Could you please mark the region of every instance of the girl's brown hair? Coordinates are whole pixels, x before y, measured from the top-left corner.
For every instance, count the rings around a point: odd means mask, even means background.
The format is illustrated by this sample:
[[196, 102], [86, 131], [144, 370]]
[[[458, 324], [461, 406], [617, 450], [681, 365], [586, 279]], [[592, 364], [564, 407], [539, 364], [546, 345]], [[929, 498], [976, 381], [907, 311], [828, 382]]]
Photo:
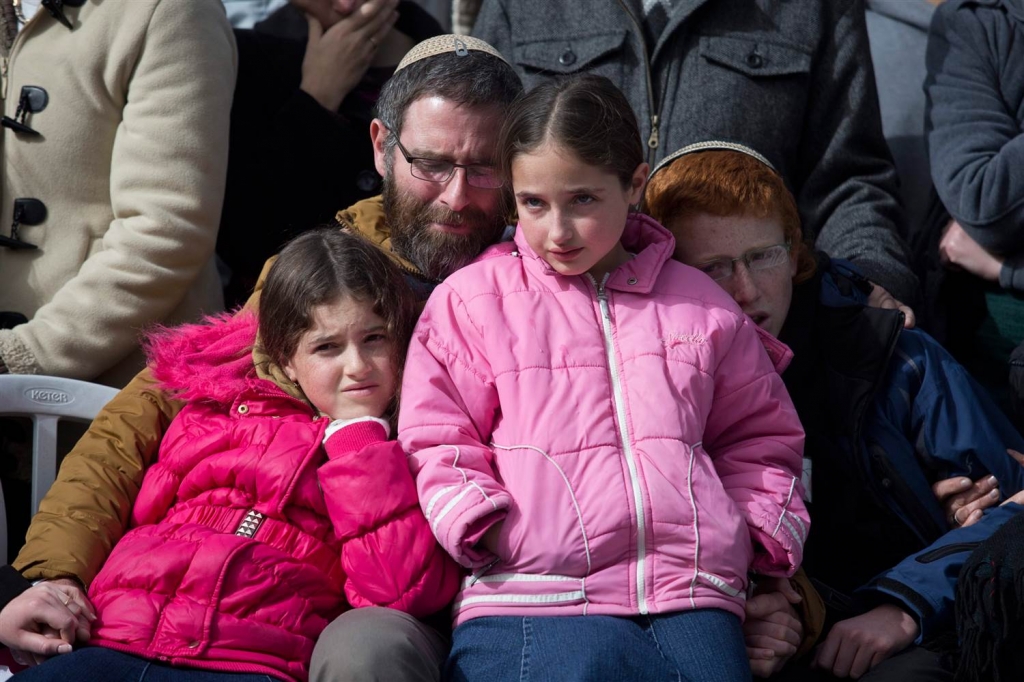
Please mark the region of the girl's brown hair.
[[777, 219], [781, 222], [785, 238], [790, 243], [791, 253], [798, 263], [794, 283], [799, 283], [811, 278], [815, 269], [815, 260], [811, 249], [803, 240], [799, 213], [793, 197], [778, 173], [749, 154], [726, 150], [710, 150], [686, 154], [654, 173], [645, 190], [646, 212], [671, 230], [681, 218], [702, 213], [719, 217], [742, 216]]
[[543, 83], [519, 98], [513, 103], [503, 125], [499, 140], [499, 168], [508, 183], [511, 178], [511, 166], [517, 156], [534, 151], [548, 139], [571, 151], [586, 164], [604, 169], [618, 177], [624, 189], [628, 188], [639, 165], [644, 162], [644, 152], [635, 115], [629, 102], [620, 90], [606, 77], [588, 74]]
[[[316, 307], [348, 297], [371, 304], [374, 313], [384, 320], [388, 338], [392, 344], [395, 366], [401, 371], [409, 339], [417, 317], [414, 295], [400, 272], [379, 249], [362, 238], [331, 226], [325, 226], [302, 234], [286, 245], [269, 271], [259, 299], [258, 327], [260, 347], [275, 365], [283, 366], [293, 355], [303, 334], [314, 326], [313, 312]], [[393, 417], [397, 403], [397, 395], [387, 417]]]

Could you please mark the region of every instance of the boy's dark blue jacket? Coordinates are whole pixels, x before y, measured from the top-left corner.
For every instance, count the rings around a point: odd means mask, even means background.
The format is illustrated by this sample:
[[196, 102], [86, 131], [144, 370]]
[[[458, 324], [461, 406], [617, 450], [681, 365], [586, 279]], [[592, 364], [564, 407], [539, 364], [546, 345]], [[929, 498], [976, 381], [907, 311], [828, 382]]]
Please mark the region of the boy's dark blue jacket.
[[811, 461], [811, 508], [813, 523], [804, 565], [833, 611], [846, 618], [881, 602], [895, 602], [917, 618], [922, 630], [918, 642], [952, 631], [955, 582], [961, 566], [975, 546], [1023, 508], [1013, 504], [989, 510], [978, 524], [952, 531], [930, 486], [937, 481], [962, 474], [975, 480], [990, 473], [998, 478], [1003, 499], [1024, 488], [1024, 470], [1007, 452], [1008, 447], [1024, 453], [1024, 440], [985, 392], [941, 346], [923, 331], [902, 329], [902, 313], [866, 307], [867, 280], [848, 263], [820, 255], [818, 272], [813, 279], [796, 286], [790, 312], [780, 338], [794, 350], [795, 358], [783, 376], [807, 431], [806, 455]]

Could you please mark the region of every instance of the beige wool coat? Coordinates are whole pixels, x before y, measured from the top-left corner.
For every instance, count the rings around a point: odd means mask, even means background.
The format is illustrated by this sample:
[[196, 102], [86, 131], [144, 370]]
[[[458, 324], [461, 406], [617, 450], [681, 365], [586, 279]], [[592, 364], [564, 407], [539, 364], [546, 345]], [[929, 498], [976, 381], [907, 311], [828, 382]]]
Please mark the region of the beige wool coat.
[[33, 197], [45, 203], [48, 217], [40, 225], [20, 227], [21, 238], [39, 246], [38, 250], [0, 249], [0, 310], [25, 314], [30, 322], [0, 333], [0, 357], [12, 372], [57, 375], [123, 386], [144, 364], [138, 347], [139, 331], [154, 323], [174, 324], [219, 310], [223, 304], [213, 257], [225, 186], [229, 117], [236, 70], [234, 38], [220, 0], [91, 0], [79, 8], [63, 7], [73, 27], [70, 31], [42, 8], [29, 19], [0, 63], [4, 115], [15, 118], [23, 85], [44, 87], [50, 99], [45, 109], [24, 120], [41, 135], [34, 137], [1, 128], [2, 162], [0, 169], [0, 234], [10, 237], [15, 198]]

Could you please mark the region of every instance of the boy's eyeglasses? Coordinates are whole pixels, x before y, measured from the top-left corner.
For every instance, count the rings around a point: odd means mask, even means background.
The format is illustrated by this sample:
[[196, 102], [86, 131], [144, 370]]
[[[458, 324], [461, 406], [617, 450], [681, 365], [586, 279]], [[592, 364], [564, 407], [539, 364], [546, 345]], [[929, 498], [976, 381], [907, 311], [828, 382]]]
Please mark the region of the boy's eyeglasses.
[[732, 277], [735, 273], [735, 263], [742, 261], [750, 273], [755, 273], [765, 271], [775, 268], [787, 262], [791, 247], [790, 242], [748, 251], [736, 258], [722, 258], [698, 264], [694, 266], [716, 281], [721, 281]]
[[425, 181], [437, 183], [444, 183], [450, 180], [457, 168], [463, 168], [466, 173], [466, 181], [471, 186], [484, 189], [498, 189], [504, 184], [496, 168], [492, 165], [470, 164], [459, 164], [442, 160], [411, 156], [396, 135], [395, 138], [398, 148], [409, 165], [412, 176]]

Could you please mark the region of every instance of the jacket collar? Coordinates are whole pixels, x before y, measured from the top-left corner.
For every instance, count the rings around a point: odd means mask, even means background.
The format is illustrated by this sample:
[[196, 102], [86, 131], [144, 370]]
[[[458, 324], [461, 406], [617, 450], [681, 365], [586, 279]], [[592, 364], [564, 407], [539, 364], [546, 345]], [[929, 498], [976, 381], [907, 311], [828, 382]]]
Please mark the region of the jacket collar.
[[391, 239], [390, 228], [387, 223], [384, 213], [382, 196], [378, 195], [358, 202], [347, 209], [340, 211], [336, 214], [336, 220], [342, 228], [361, 235], [376, 245], [400, 268], [406, 273], [425, 280], [426, 278], [418, 268], [409, 261], [394, 252]]
[[[650, 293], [664, 265], [672, 256], [675, 246], [675, 240], [671, 233], [651, 217], [639, 213], [630, 213], [620, 242], [634, 257], [610, 273], [604, 288], [645, 294]], [[557, 274], [551, 266], [537, 255], [526, 241], [521, 226], [517, 226], [514, 241], [515, 246], [522, 255], [539, 266], [544, 274], [553, 275]]]
[[1009, 14], [1020, 23], [1024, 23], [1024, 0], [947, 0], [949, 4], [955, 4], [957, 7], [977, 5], [992, 7], [1000, 6], [1004, 7]]

